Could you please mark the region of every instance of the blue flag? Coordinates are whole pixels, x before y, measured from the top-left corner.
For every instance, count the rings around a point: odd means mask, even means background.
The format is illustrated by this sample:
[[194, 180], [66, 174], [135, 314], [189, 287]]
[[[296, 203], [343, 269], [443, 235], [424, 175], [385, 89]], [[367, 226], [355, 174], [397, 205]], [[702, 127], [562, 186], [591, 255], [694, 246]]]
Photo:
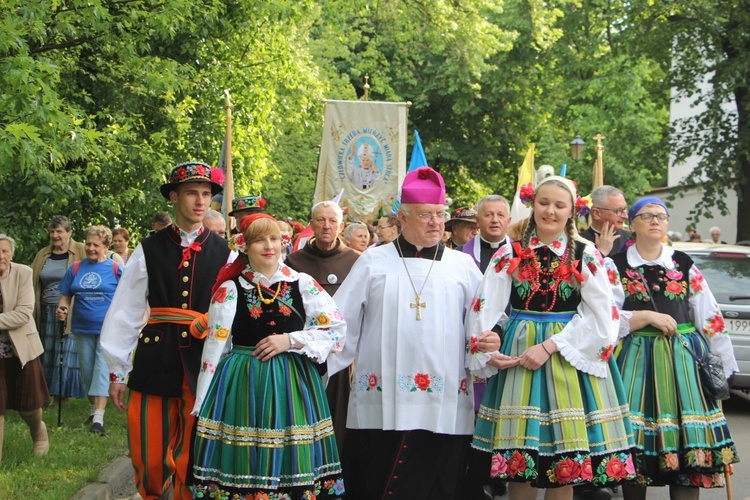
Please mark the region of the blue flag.
[[[407, 172], [410, 172], [420, 167], [429, 166], [425, 154], [418, 131], [414, 130], [415, 140], [411, 155], [410, 163]], [[399, 193], [392, 206], [391, 214], [396, 214], [401, 203], [400, 202], [401, 193]]]
[[422, 145], [418, 131], [414, 130], [415, 140], [414, 147], [413, 147], [409, 166], [407, 172], [410, 172], [420, 167], [428, 166], [428, 164]]

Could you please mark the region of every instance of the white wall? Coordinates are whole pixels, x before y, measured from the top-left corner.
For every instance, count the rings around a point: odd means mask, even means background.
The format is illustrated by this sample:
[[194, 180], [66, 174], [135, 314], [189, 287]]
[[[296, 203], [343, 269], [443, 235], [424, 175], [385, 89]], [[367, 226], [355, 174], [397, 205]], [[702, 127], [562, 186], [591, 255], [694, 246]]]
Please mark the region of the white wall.
[[[723, 199], [729, 209], [729, 215], [723, 217], [717, 209], [712, 209], [712, 219], [702, 218], [696, 225], [696, 229], [703, 239], [710, 239], [709, 227], [716, 226], [721, 227], [721, 239], [729, 243], [735, 243], [736, 237], [737, 193], [730, 188], [723, 193]], [[669, 228], [673, 231], [680, 231], [686, 241], [687, 237], [686, 227], [691, 223], [688, 219], [691, 211], [697, 206], [703, 195], [701, 185], [699, 184], [688, 189], [684, 194], [683, 198], [678, 197], [671, 203]], [[662, 199], [666, 202], [670, 194], [674, 189], [699, 163], [700, 157], [695, 155], [680, 163], [676, 163], [674, 156], [670, 155], [668, 171], [667, 187], [654, 189], [648, 194]], [[675, 131], [679, 133], [679, 126], [677, 120], [697, 115], [705, 110], [704, 105], [696, 105], [694, 99], [679, 99], [673, 88], [670, 109], [670, 122]], [[702, 92], [709, 92], [711, 88], [709, 81], [711, 74], [706, 74], [699, 80], [698, 85]], [[735, 101], [725, 103], [724, 109], [727, 116], [737, 116]]]

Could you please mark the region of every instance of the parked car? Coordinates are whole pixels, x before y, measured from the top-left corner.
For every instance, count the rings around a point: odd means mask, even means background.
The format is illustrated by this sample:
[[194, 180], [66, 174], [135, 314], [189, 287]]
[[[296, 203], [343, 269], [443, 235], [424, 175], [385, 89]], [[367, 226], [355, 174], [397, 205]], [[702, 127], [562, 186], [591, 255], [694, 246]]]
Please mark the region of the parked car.
[[734, 350], [740, 371], [733, 377], [732, 388], [750, 391], [750, 247], [731, 245], [718, 245], [714, 244], [678, 242], [673, 247], [688, 254], [702, 273], [720, 306], [726, 329], [732, 340]]

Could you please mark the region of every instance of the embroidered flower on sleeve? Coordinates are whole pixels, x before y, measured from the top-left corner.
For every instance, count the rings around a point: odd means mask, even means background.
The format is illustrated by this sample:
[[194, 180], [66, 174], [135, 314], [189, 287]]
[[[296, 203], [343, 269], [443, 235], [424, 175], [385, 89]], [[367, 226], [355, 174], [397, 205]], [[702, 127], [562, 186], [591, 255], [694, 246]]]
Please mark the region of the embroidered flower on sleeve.
[[212, 298], [212, 303], [223, 303], [226, 299], [228, 295], [228, 288], [223, 286], [222, 286], [215, 292]]
[[712, 317], [708, 319], [704, 327], [704, 331], [709, 337], [713, 337], [718, 334], [724, 332], [725, 328], [725, 323], [723, 318], [718, 310], [718, 306], [715, 307], [717, 311]]
[[694, 294], [695, 295], [697, 295], [703, 292], [703, 280], [702, 276], [697, 276], [696, 274], [690, 281], [690, 287]]
[[619, 312], [618, 308], [614, 305], [612, 305], [612, 319], [615, 320], [619, 320], [620, 318]]
[[485, 300], [481, 295], [477, 295], [473, 300], [471, 306], [472, 310], [475, 312], [479, 312], [483, 306], [485, 302]]
[[613, 344], [608, 346], [600, 348], [599, 353], [599, 359], [604, 362], [608, 362], [612, 354], [614, 348]]
[[213, 364], [205, 360], [202, 364], [201, 371], [204, 372], [212, 374], [214, 373], [216, 369], [216, 365]]
[[478, 344], [478, 337], [474, 336], [472, 336], [469, 341], [469, 344], [468, 349], [471, 354], [475, 354], [479, 351]]
[[323, 289], [321, 285], [315, 280], [313, 279], [311, 283], [311, 285], [308, 289], [309, 293], [312, 295], [316, 295], [320, 293]]
[[593, 260], [589, 260], [586, 264], [589, 270], [592, 275], [596, 275], [597, 269], [598, 271], [598, 267], [596, 264]]
[[321, 312], [312, 318], [312, 322], [311, 322], [313, 326], [328, 326], [331, 322], [330, 318], [325, 312]]
[[498, 257], [500, 258], [495, 258], [493, 261], [494, 265], [494, 269], [496, 273], [500, 273], [506, 266], [510, 261], [510, 259], [506, 257]]
[[609, 281], [611, 285], [615, 285], [617, 283], [618, 279], [618, 274], [616, 270], [611, 269], [607, 269], [607, 274]]
[[214, 333], [214, 337], [218, 340], [224, 340], [228, 338], [229, 334], [229, 330], [225, 327], [221, 327], [216, 329]]
[[110, 383], [126, 383], [125, 376], [122, 372], [110, 372], [109, 377]]

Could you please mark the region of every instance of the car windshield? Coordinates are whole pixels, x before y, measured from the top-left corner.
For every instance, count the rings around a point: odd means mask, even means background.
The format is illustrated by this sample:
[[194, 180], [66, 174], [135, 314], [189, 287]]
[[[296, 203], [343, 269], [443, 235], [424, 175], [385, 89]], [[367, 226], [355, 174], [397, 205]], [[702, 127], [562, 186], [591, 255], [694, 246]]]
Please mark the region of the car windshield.
[[744, 304], [750, 304], [750, 299], [729, 301], [729, 296], [750, 296], [750, 258], [725, 257], [719, 256], [690, 254], [696, 266], [703, 274], [712, 292], [719, 303], [727, 304], [731, 303]]

